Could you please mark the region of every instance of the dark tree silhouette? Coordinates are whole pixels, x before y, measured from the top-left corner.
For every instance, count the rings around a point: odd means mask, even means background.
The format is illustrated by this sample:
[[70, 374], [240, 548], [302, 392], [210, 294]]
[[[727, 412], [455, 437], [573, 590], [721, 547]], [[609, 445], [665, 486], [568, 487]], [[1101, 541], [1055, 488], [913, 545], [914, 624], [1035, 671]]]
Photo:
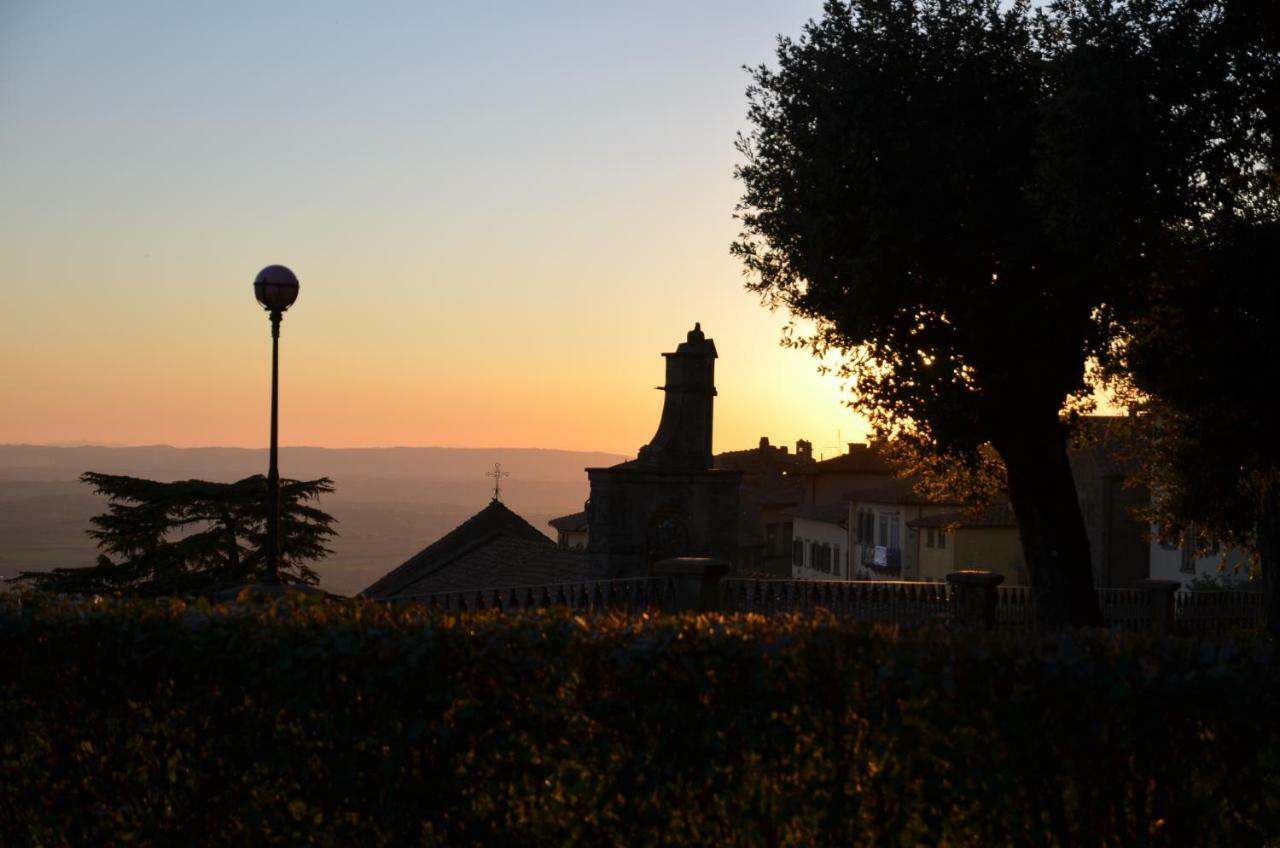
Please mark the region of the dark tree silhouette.
[[[1280, 635], [1280, 447], [1275, 435], [1280, 357], [1273, 337], [1280, 322], [1280, 24], [1272, 3], [1201, 2], [1136, 4], [1137, 36], [1109, 62], [1151, 94], [1141, 103], [1130, 103], [1127, 120], [1146, 132], [1119, 133], [1110, 139], [1112, 155], [1135, 166], [1087, 183], [1079, 166], [1066, 172], [1077, 216], [1110, 200], [1098, 234], [1100, 249], [1113, 267], [1147, 271], [1142, 300], [1112, 312], [1123, 330], [1103, 361], [1110, 376], [1127, 387], [1126, 397], [1147, 407], [1137, 427], [1146, 438], [1145, 471], [1155, 499], [1155, 520], [1168, 531], [1196, 524], [1199, 536], [1251, 551], [1261, 568], [1272, 631]], [[1097, 42], [1115, 29], [1097, 12], [1081, 19], [1071, 36], [1076, 43]], [[1075, 73], [1087, 79], [1098, 71], [1082, 62]]]
[[1173, 41], [1198, 26], [1217, 31], [1225, 3], [1058, 3], [1045, 12], [996, 0], [856, 0], [830, 3], [798, 40], [780, 40], [777, 69], [756, 68], [749, 94], [752, 131], [739, 139], [742, 234], [732, 249], [745, 263], [752, 289], [814, 326], [810, 334], [791, 328], [787, 340], [822, 355], [838, 350], [856, 391], [854, 403], [883, 435], [908, 439], [946, 458], [977, 465], [983, 444], [993, 445], [1004, 465], [1042, 624], [1098, 624], [1088, 543], [1069, 466], [1063, 408], [1087, 398], [1086, 365], [1109, 354], [1125, 322], [1140, 313], [1151, 278], [1184, 257], [1179, 231], [1224, 193], [1216, 180], [1232, 168], [1217, 156], [1201, 97], [1223, 113], [1233, 101], [1198, 32], [1178, 59]]
[[1135, 325], [1115, 364], [1148, 410], [1137, 422], [1148, 446], [1145, 465], [1149, 485], [1157, 495], [1154, 519], [1166, 533], [1181, 535], [1184, 543], [1191, 542], [1184, 530], [1194, 524], [1201, 545], [1209, 539], [1252, 552], [1262, 574], [1270, 631], [1280, 636], [1280, 445], [1275, 426], [1280, 417], [1280, 354], [1274, 337], [1280, 324], [1280, 221], [1235, 225], [1232, 232], [1219, 234], [1191, 275], [1167, 281], [1154, 292], [1152, 309]]
[[[266, 577], [266, 478], [258, 474], [231, 484], [192, 480], [165, 483], [130, 477], [88, 472], [80, 478], [109, 499], [108, 511], [92, 519], [93, 529], [88, 531], [103, 551], [94, 567], [56, 569], [51, 572], [22, 572], [18, 579], [46, 591], [82, 594], [147, 594], [198, 593]], [[331, 479], [309, 481], [281, 480], [281, 577], [287, 582], [315, 585], [319, 576], [306, 564], [332, 553], [326, 544], [335, 534], [332, 516], [307, 503], [334, 489]]]

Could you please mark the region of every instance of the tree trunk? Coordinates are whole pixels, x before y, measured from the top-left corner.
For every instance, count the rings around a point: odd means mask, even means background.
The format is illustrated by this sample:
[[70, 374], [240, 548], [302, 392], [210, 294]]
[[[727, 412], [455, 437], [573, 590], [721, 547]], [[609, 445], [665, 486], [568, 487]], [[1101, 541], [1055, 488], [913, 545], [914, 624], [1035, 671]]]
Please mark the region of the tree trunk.
[[1103, 622], [1093, 583], [1088, 537], [1081, 514], [1073, 475], [1067, 457], [1067, 441], [1064, 427], [1055, 416], [1037, 426], [1016, 427], [995, 446], [1007, 466], [1010, 501], [1014, 511], [1035, 600], [1038, 623], [1044, 629], [1059, 629], [1070, 626], [1100, 626]]
[[1274, 636], [1280, 637], [1280, 491], [1274, 478], [1263, 482], [1259, 498], [1256, 537], [1256, 547], [1262, 579], [1268, 631]]

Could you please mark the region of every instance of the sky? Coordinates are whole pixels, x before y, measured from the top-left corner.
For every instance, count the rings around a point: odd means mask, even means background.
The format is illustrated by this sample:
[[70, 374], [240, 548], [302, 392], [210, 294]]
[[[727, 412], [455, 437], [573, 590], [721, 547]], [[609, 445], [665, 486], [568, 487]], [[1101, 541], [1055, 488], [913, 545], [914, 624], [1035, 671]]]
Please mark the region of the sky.
[[777, 34], [795, 35], [821, 8], [820, 0], [701, 0], [697, 2], [183, 2], [3, 0], [0, 14], [0, 442], [263, 446], [267, 441], [270, 339], [268, 319], [253, 299], [251, 282], [265, 264], [285, 263], [300, 276], [301, 294], [282, 325], [280, 429], [282, 445], [532, 447], [634, 452], [654, 434], [660, 412], [663, 360], [697, 320], [718, 346], [715, 446], [719, 451], [807, 438], [826, 456], [866, 433], [834, 377], [821, 375], [811, 356], [778, 345], [786, 314], [768, 312], [744, 286], [740, 263], [729, 255], [737, 198], [735, 133], [746, 128], [746, 66], [772, 60]]

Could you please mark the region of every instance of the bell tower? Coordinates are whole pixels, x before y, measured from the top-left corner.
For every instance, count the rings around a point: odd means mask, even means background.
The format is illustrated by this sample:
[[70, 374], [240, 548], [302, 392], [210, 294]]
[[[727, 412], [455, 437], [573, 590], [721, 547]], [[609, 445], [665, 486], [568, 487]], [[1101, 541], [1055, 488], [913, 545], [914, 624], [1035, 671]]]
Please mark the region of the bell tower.
[[664, 353], [666, 364], [663, 407], [657, 431], [648, 444], [640, 448], [635, 460], [607, 468], [587, 469], [591, 490], [588, 511], [588, 548], [594, 571], [602, 577], [647, 576], [655, 562], [672, 557], [713, 557], [731, 562], [736, 561], [740, 472], [713, 469], [712, 436], [716, 347], [697, 323], [674, 352]]
[[676, 351], [662, 354], [666, 360], [666, 385], [657, 388], [665, 393], [663, 410], [657, 432], [648, 445], [640, 448], [637, 463], [651, 467], [706, 469], [712, 466], [712, 437], [713, 405], [717, 392], [714, 385], [714, 366], [718, 355], [713, 341], [706, 338], [697, 322], [694, 329], [688, 332], [686, 341], [678, 345]]

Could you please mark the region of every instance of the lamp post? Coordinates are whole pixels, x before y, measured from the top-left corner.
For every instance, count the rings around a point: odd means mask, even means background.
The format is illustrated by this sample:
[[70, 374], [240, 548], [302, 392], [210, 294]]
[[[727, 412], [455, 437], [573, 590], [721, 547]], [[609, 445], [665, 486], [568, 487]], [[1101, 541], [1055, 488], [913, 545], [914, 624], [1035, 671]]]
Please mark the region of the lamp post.
[[272, 330], [272, 365], [269, 470], [268, 474], [267, 549], [267, 583], [280, 585], [280, 526], [281, 508], [279, 475], [277, 462], [278, 444], [278, 351], [279, 329], [283, 314], [296, 300], [299, 289], [298, 279], [289, 268], [281, 265], [271, 265], [261, 270], [253, 283], [257, 301], [269, 312]]

